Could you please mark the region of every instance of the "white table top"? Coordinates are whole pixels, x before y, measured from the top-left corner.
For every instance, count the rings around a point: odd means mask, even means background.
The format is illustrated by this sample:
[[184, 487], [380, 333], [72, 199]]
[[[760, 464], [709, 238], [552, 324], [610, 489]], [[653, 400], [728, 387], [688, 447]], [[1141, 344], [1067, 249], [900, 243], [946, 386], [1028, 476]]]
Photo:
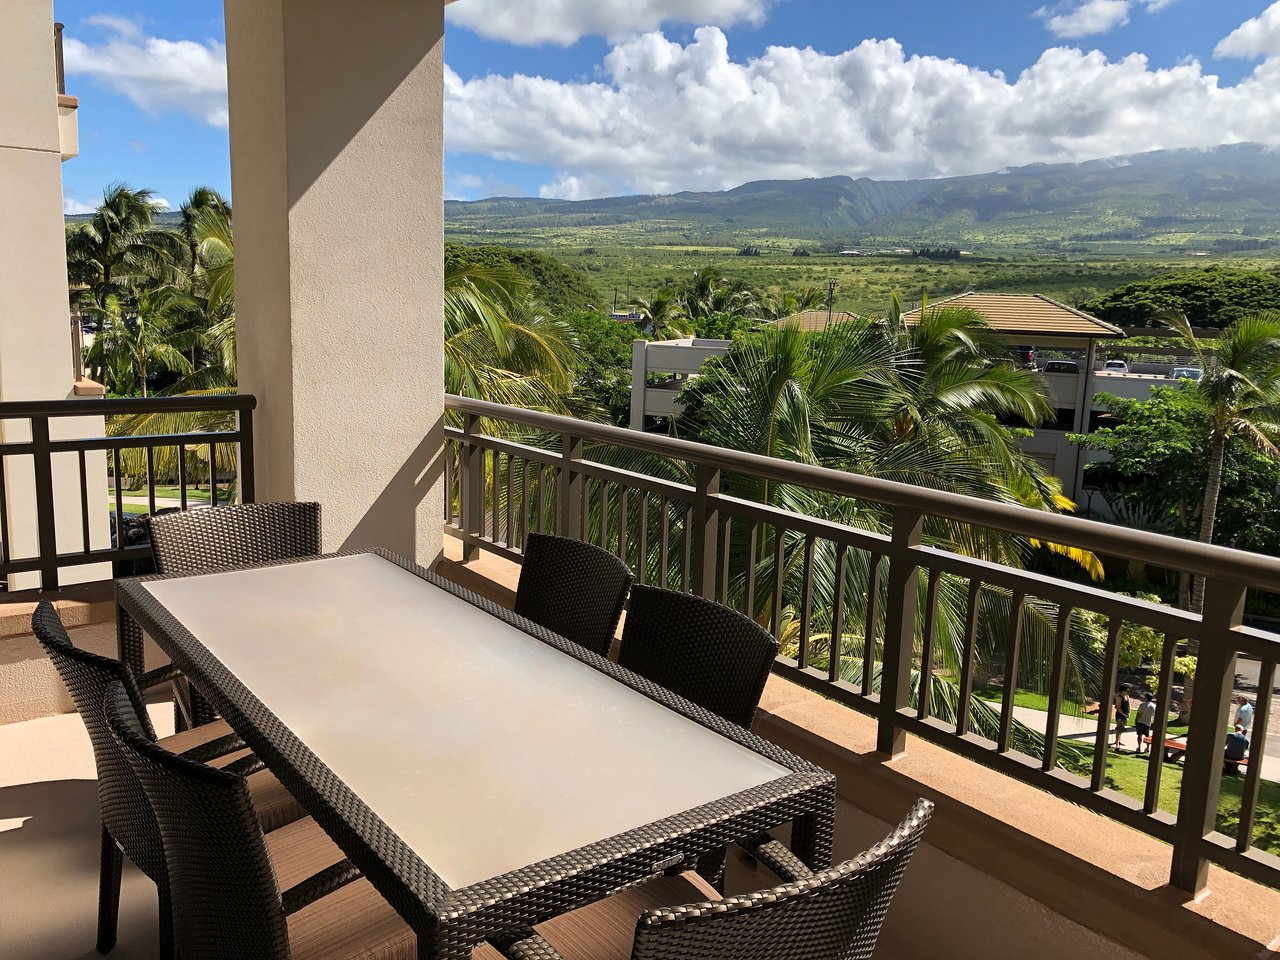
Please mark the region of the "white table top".
[[452, 888], [466, 886], [783, 777], [788, 769], [728, 740], [379, 556], [362, 554], [259, 569], [148, 582], [142, 585]]

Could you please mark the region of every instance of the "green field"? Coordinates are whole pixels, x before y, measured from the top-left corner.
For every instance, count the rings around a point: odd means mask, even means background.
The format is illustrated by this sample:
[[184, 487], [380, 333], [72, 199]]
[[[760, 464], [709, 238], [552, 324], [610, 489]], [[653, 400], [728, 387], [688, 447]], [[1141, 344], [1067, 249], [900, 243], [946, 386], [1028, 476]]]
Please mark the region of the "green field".
[[976, 288], [987, 292], [1040, 293], [1074, 305], [1132, 282], [1174, 271], [1227, 263], [1235, 267], [1260, 269], [1275, 267], [1280, 261], [1273, 257], [1171, 253], [1168, 246], [1135, 242], [1094, 244], [1098, 253], [1074, 254], [982, 247], [956, 261], [939, 262], [886, 251], [863, 257], [844, 257], [819, 252], [803, 258], [791, 255], [796, 248], [817, 249], [796, 238], [759, 235], [743, 236], [740, 242], [760, 247], [762, 256], [736, 256], [739, 246], [657, 242], [629, 235], [628, 225], [513, 231], [474, 231], [452, 227], [447, 231], [450, 242], [474, 245], [495, 244], [542, 251], [585, 273], [601, 299], [596, 308], [612, 306], [616, 289], [618, 305], [625, 306], [637, 297], [650, 298], [661, 289], [710, 266], [765, 293], [814, 287], [824, 290], [829, 277], [837, 281], [835, 308], [870, 313], [885, 311], [894, 292], [907, 304], [918, 300], [923, 290], [934, 300]]

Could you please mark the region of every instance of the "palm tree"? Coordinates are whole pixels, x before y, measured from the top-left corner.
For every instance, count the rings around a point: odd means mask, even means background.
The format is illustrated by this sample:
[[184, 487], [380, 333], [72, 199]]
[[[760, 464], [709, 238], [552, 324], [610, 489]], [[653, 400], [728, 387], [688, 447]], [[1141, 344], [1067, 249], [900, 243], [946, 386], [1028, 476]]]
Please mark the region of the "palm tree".
[[759, 304], [762, 318], [769, 321], [776, 321], [806, 310], [815, 309], [826, 304], [826, 293], [819, 288], [810, 286], [799, 291], [790, 291], [764, 297]]
[[[120, 296], [111, 293], [104, 306], [89, 307], [89, 312], [100, 319], [100, 331], [89, 351], [89, 362], [96, 367], [108, 370], [118, 377], [122, 370], [128, 370], [140, 395], [145, 398], [148, 394], [148, 376], [156, 368], [181, 373], [192, 373], [191, 363], [182, 351], [187, 346], [191, 334], [178, 328], [194, 304], [187, 294], [169, 285], [149, 290], [137, 291], [134, 296], [135, 305], [131, 311]], [[124, 393], [126, 384], [118, 380], [112, 385], [115, 392]]]
[[212, 211], [222, 215], [229, 225], [231, 214], [230, 203], [216, 190], [205, 185], [194, 189], [187, 200], [179, 207], [181, 218], [180, 223], [182, 236], [188, 248], [188, 268], [194, 275], [198, 265], [198, 255], [201, 239], [197, 221], [199, 214], [204, 211]]
[[445, 264], [444, 317], [445, 388], [450, 393], [512, 405], [563, 412], [565, 398], [569, 391], [577, 341], [570, 325], [548, 316], [528, 295], [529, 282], [513, 269], [456, 263]]
[[[676, 426], [692, 439], [764, 455], [1046, 510], [1066, 507], [1056, 481], [1021, 450], [999, 418], [1014, 415], [1035, 424], [1051, 410], [1042, 381], [1033, 373], [1014, 369], [983, 319], [968, 311], [934, 310], [912, 326], [900, 321], [850, 321], [818, 335], [789, 326], [770, 326], [738, 344], [726, 357], [708, 363], [682, 395], [687, 412]], [[837, 565], [835, 544], [818, 539], [812, 546], [811, 651], [841, 658], [840, 674], [860, 681], [863, 636], [849, 625], [866, 621], [874, 558], [864, 551], [849, 551], [845, 587], [847, 622], [832, 624]], [[784, 582], [782, 608], [774, 611], [771, 589], [755, 589], [753, 616], [785, 625], [796, 618], [809, 543], [801, 532], [784, 532], [781, 545], [762, 532], [751, 555], [747, 524], [731, 526], [729, 602], [743, 603], [749, 576], [757, 585]], [[722, 477], [722, 491], [792, 512], [881, 533], [891, 530], [892, 514], [881, 505], [737, 475]], [[938, 711], [967, 694], [957, 688], [969, 583], [948, 575], [939, 579], [936, 636], [942, 672], [928, 670]], [[1017, 537], [928, 517], [923, 542], [949, 551], [1016, 566], [1024, 565], [1035, 545]], [[1022, 610], [1023, 679], [1046, 690], [1058, 612], [1055, 606], [1028, 600]], [[980, 592], [979, 653], [991, 663], [1004, 651], [1013, 606], [1009, 591], [985, 585]], [[1096, 691], [1098, 668], [1085, 624], [1073, 616], [1070, 632], [1068, 691], [1078, 702]], [[693, 482], [686, 465], [606, 449], [590, 452], [591, 457], [685, 483]], [[999, 715], [975, 704], [972, 715], [976, 731], [992, 737]], [[1092, 554], [1062, 549], [1097, 575], [1101, 570]], [[1034, 752], [1039, 739], [1020, 727], [1019, 748]], [[881, 619], [892, 601], [882, 594], [878, 606]]]
[[689, 336], [692, 332], [682, 299], [678, 294], [671, 290], [664, 289], [651, 299], [636, 298], [636, 311], [643, 317], [652, 335], [661, 339]]
[[[1238, 437], [1273, 457], [1280, 457], [1280, 339], [1280, 311], [1262, 311], [1233, 323], [1220, 332], [1216, 354], [1206, 350], [1196, 337], [1186, 316], [1180, 313], [1166, 318], [1167, 325], [1191, 344], [1204, 373], [1193, 389], [1209, 411], [1209, 424], [1207, 476], [1200, 517], [1199, 542], [1212, 543], [1227, 444]], [[1203, 611], [1205, 579], [1197, 576], [1192, 590], [1191, 609], [1197, 613]]]
[[72, 283], [85, 285], [88, 302], [105, 309], [108, 297], [123, 295], [133, 288], [178, 281], [183, 249], [180, 234], [154, 227], [156, 209], [152, 191], [146, 189], [134, 190], [123, 184], [111, 184], [104, 193], [103, 201], [89, 220], [69, 230], [66, 239], [69, 277]]

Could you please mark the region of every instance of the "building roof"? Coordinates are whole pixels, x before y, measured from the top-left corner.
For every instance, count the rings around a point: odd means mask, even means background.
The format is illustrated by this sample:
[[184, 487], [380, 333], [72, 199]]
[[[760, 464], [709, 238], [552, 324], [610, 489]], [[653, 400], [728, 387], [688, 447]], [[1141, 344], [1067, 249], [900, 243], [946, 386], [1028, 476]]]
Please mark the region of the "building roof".
[[858, 319], [857, 315], [846, 311], [835, 311], [831, 314], [825, 309], [812, 309], [796, 313], [772, 322], [780, 325], [797, 326], [802, 330], [812, 332], [816, 331], [820, 332], [826, 330], [828, 325]]
[[[992, 328], [1004, 334], [1015, 335], [1093, 338], [1117, 338], [1126, 336], [1121, 329], [1088, 314], [1039, 294], [1001, 294], [977, 292], [969, 292], [929, 303], [929, 307], [947, 306], [971, 308], [987, 318]], [[909, 322], [920, 315], [920, 308], [904, 313], [904, 318]]]

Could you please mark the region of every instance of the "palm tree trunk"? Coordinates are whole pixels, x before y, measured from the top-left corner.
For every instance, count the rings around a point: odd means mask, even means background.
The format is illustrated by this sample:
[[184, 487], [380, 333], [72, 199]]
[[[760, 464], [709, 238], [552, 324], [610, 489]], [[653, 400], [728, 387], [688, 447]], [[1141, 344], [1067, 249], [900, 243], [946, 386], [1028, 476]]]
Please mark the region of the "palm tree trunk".
[[[1211, 438], [1208, 472], [1201, 514], [1199, 541], [1206, 544], [1212, 543], [1217, 508], [1220, 494], [1225, 452], [1225, 435], [1216, 429]], [[1205, 581], [1204, 577], [1195, 577], [1191, 606], [1192, 612], [1201, 613], [1203, 608]]]

